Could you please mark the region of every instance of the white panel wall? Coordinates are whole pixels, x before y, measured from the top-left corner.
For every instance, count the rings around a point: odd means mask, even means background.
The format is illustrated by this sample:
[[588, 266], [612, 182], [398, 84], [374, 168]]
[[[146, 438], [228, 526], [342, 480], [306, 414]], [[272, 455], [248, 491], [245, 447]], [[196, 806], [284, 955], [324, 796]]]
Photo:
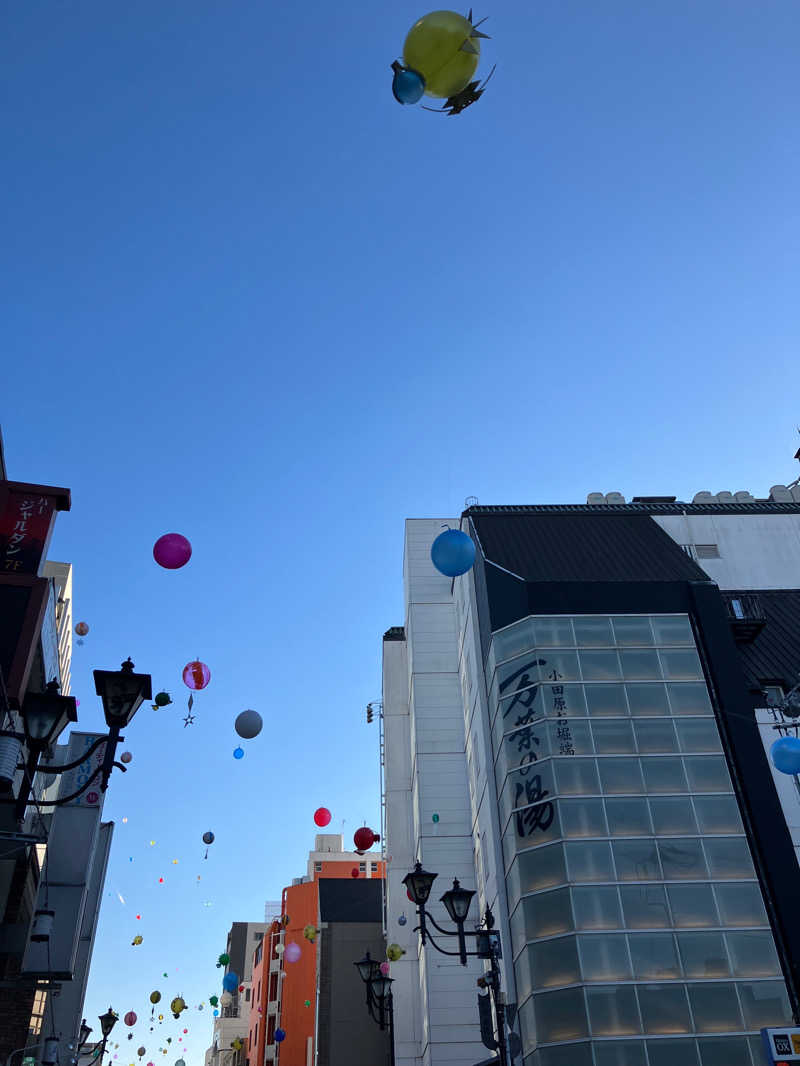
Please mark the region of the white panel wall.
[[697, 562], [721, 589], [775, 589], [800, 587], [800, 515], [786, 514], [757, 514], [751, 515], [721, 514], [719, 515], [653, 516], [654, 520], [679, 544], [718, 544], [720, 559], [701, 559]]
[[[392, 641], [384, 643], [384, 708], [386, 739], [387, 854], [389, 858], [387, 897], [389, 937], [404, 946], [408, 954], [394, 967], [396, 1057], [405, 1066], [469, 1065], [489, 1056], [479, 1039], [476, 978], [484, 969], [475, 959], [463, 968], [457, 959], [441, 955], [430, 945], [420, 948], [416, 914], [401, 881], [417, 859], [440, 875], [434, 887], [430, 912], [442, 926], [452, 925], [439, 899], [457, 877], [464, 887], [476, 889], [473, 853], [472, 820], [465, 750], [464, 706], [459, 668], [459, 636], [450, 580], [437, 573], [430, 560], [430, 546], [445, 524], [458, 526], [457, 519], [407, 521], [404, 567], [406, 645], [404, 664]], [[439, 938], [441, 947], [456, 951], [456, 938]], [[404, 913], [409, 921], [399, 927], [397, 918]]]

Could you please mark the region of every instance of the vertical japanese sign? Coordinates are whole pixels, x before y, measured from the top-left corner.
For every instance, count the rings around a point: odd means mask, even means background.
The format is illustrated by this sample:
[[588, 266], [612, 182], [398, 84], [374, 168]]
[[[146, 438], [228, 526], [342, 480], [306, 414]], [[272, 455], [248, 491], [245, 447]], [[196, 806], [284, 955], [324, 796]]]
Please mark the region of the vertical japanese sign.
[[541, 774], [532, 771], [538, 759], [537, 749], [541, 743], [541, 739], [530, 723], [536, 718], [535, 704], [539, 693], [538, 667], [546, 665], [546, 660], [538, 658], [532, 660], [503, 681], [498, 688], [501, 696], [517, 681], [513, 697], [502, 712], [506, 719], [516, 707], [517, 717], [513, 727], [524, 727], [504, 738], [503, 744], [513, 744], [520, 758], [514, 788], [512, 808], [524, 808], [516, 811], [515, 817], [517, 837], [524, 838], [538, 831], [546, 831], [553, 822], [555, 811], [552, 801], [542, 802], [550, 793], [542, 782]]
[[58, 504], [58, 497], [30, 490], [27, 485], [20, 488], [10, 486], [3, 496], [3, 504], [0, 510], [0, 574], [38, 574], [49, 541]]
[[[105, 756], [106, 744], [101, 744], [91, 756], [84, 758], [78, 766], [62, 774], [59, 792], [59, 798], [68, 796], [82, 788], [102, 764]], [[71, 733], [67, 761], [75, 761], [95, 743], [103, 734]], [[100, 788], [101, 781], [99, 774], [86, 791], [70, 802], [69, 806], [100, 807], [102, 796]]]

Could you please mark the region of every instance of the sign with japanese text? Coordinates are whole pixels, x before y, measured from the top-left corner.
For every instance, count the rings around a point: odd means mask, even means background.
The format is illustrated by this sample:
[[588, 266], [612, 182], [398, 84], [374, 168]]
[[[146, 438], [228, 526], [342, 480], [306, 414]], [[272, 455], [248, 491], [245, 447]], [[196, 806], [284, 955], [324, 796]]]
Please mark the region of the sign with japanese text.
[[46, 552], [59, 502], [58, 496], [28, 490], [37, 486], [18, 486], [8, 482], [7, 489], [0, 497], [0, 574], [38, 574]]
[[[77, 766], [61, 775], [59, 798], [70, 796], [89, 781], [102, 764], [105, 756], [106, 744], [101, 744], [96, 751]], [[96, 742], [102, 734], [81, 733], [73, 732], [70, 737], [67, 761], [71, 762], [76, 760]], [[67, 806], [97, 807], [101, 806], [100, 774], [94, 780], [88, 790], [71, 801]]]

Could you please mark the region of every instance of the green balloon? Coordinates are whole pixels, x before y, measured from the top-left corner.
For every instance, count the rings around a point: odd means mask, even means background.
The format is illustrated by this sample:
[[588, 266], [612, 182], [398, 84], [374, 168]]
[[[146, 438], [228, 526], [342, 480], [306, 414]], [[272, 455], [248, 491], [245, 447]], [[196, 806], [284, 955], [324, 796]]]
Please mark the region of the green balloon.
[[216, 1007], [218, 1003], [218, 999], [217, 995], [212, 995], [209, 1000], [209, 1002], [212, 1006]]
[[440, 821], [440, 817], [438, 813], [433, 813], [432, 818], [433, 823], [437, 823]]

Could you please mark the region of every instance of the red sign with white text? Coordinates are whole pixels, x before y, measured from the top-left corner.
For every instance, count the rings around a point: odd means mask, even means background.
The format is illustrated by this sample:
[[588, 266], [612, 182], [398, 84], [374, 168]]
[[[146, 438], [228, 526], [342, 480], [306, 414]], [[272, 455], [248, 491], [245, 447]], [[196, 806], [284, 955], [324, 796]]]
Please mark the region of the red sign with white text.
[[18, 487], [9, 485], [0, 514], [0, 574], [38, 574], [47, 549], [59, 500], [57, 496], [39, 492], [29, 491], [27, 486]]

